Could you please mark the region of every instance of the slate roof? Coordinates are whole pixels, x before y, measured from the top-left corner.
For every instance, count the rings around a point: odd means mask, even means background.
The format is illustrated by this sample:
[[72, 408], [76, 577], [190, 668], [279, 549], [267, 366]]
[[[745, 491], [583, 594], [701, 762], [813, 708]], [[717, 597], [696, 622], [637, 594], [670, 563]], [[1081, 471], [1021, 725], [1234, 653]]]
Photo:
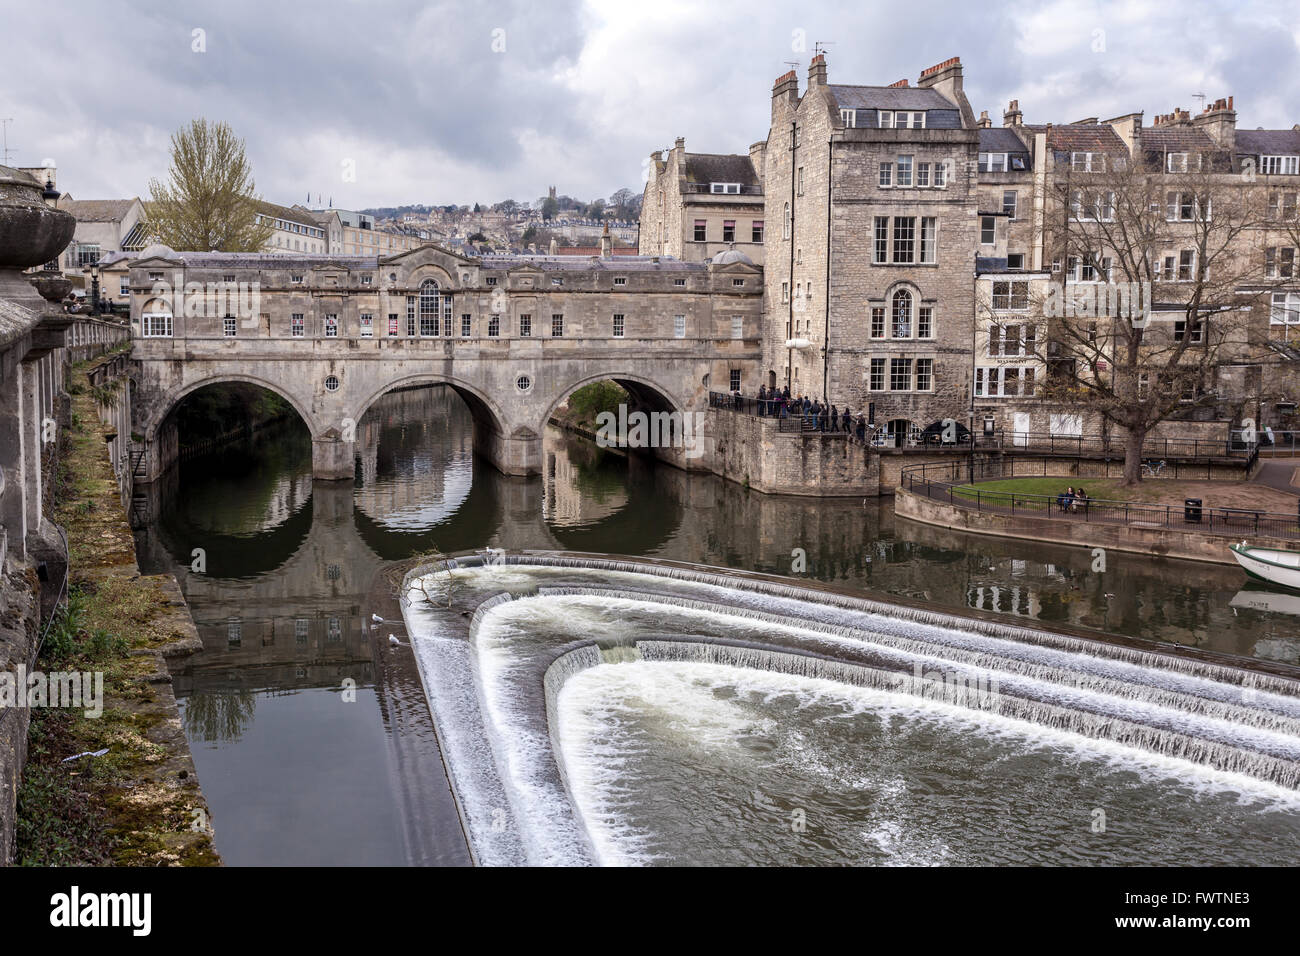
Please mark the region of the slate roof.
[[578, 272], [598, 270], [620, 273], [631, 272], [707, 272], [708, 263], [689, 262], [661, 256], [657, 264], [651, 256], [619, 256], [617, 261], [586, 256], [563, 256], [494, 254], [482, 256], [483, 268], [506, 269], [528, 266], [550, 272]]
[[1293, 155], [1300, 154], [1300, 130], [1250, 130], [1238, 128], [1235, 132], [1236, 153], [1247, 155]]
[[129, 212], [133, 204], [139, 200], [134, 199], [100, 200], [80, 200], [62, 199], [58, 201], [58, 208], [70, 213], [80, 222], [120, 222]]
[[958, 107], [932, 88], [837, 85], [829, 85], [828, 88], [839, 109], [928, 110], [954, 110]]
[[1094, 124], [1092, 125], [1071, 125], [1053, 126], [1048, 136], [1048, 149], [1064, 151], [1127, 153], [1127, 149], [1123, 141], [1110, 125]]
[[1156, 126], [1141, 129], [1141, 142], [1143, 150], [1160, 151], [1208, 151], [1218, 149], [1217, 143], [1202, 129], [1194, 127], [1173, 127]]
[[1028, 153], [1028, 149], [1025, 144], [1011, 128], [992, 127], [979, 129], [979, 151], [984, 152], [1013, 152]]
[[230, 268], [235, 269], [245, 268], [284, 269], [301, 268], [305, 270], [320, 266], [334, 265], [350, 269], [361, 270], [378, 268], [378, 256], [352, 256], [258, 253], [199, 252], [176, 252], [164, 256], [170, 260], [178, 260], [187, 266], [208, 269]]
[[724, 183], [739, 183], [743, 186], [757, 186], [759, 181], [748, 155], [687, 153], [685, 157], [686, 161], [686, 178], [689, 183], [706, 184], [715, 182]]
[[263, 200], [258, 200], [255, 205], [263, 215], [317, 228], [321, 225], [309, 211], [304, 210], [300, 211]]

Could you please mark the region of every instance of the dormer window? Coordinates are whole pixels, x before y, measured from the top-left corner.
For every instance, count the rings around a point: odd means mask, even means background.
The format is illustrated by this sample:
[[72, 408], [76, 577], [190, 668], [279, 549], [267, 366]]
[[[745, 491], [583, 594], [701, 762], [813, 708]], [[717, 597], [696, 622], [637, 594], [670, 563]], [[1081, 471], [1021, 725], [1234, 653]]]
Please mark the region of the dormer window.
[[741, 184], [737, 183], [730, 183], [714, 182], [710, 184], [710, 192], [716, 194], [739, 194], [741, 191]]
[[613, 286], [626, 286], [626, 277], [620, 277], [622, 276], [613, 278]]
[[842, 124], [847, 128], [856, 128], [856, 117], [857, 111], [854, 109], [840, 109], [840, 115]]
[[1071, 157], [1071, 168], [1078, 172], [1101, 172], [1104, 168], [1102, 154], [1093, 152], [1072, 152]]
[[925, 129], [925, 119], [926, 115], [924, 111], [881, 111], [879, 115], [879, 128], [914, 129]]
[[1266, 155], [1261, 157], [1261, 172], [1266, 175], [1300, 175], [1300, 156], [1292, 155]]
[[1166, 172], [1184, 172], [1188, 171], [1189, 165], [1189, 154], [1185, 152], [1178, 153], [1169, 153], [1166, 157]]
[[980, 152], [978, 155], [978, 172], [982, 173], [991, 172], [1002, 172], [1007, 170], [1007, 153]]

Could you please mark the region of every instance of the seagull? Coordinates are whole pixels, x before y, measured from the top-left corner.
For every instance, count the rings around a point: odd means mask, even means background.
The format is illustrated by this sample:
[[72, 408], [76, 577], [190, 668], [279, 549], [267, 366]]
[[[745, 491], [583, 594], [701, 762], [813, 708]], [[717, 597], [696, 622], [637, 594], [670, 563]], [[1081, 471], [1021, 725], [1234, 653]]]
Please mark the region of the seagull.
[[378, 614], [372, 613], [372, 621], [379, 623], [383, 623], [384, 619]]
[[390, 633], [388, 637], [391, 646], [402, 646], [402, 642], [397, 639], [396, 636]]

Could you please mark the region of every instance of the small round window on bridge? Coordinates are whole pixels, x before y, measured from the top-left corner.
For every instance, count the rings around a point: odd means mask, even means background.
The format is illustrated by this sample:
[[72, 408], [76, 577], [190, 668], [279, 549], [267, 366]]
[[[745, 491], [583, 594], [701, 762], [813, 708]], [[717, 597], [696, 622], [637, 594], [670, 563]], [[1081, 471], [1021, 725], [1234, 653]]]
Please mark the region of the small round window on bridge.
[[532, 385], [530, 377], [526, 375], [520, 375], [516, 381], [516, 387], [521, 392], [526, 392], [530, 390]]
[[330, 375], [325, 380], [324, 384], [327, 391], [332, 392], [337, 391], [340, 386], [340, 381], [336, 376]]

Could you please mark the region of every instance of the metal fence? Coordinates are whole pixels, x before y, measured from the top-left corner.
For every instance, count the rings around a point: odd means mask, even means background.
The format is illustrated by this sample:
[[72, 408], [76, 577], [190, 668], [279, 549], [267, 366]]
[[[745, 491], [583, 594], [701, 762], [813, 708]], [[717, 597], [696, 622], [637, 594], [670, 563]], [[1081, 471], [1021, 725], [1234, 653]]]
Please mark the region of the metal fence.
[[[1094, 498], [1067, 498], [1064, 493], [1043, 495], [979, 488], [976, 482], [1035, 476], [1024, 472], [1027, 461], [982, 458], [903, 467], [899, 485], [916, 494], [977, 512], [1140, 527], [1163, 527], [1226, 535], [1266, 535], [1279, 538], [1300, 539], [1300, 500], [1296, 514], [1283, 514], [1243, 508], [1208, 507], [1199, 499], [1186, 499], [1183, 505], [1167, 505]], [[1088, 479], [1075, 476], [1059, 476], [1063, 485], [1079, 485]], [[1042, 461], [1042, 476], [1047, 478], [1047, 461]]]

